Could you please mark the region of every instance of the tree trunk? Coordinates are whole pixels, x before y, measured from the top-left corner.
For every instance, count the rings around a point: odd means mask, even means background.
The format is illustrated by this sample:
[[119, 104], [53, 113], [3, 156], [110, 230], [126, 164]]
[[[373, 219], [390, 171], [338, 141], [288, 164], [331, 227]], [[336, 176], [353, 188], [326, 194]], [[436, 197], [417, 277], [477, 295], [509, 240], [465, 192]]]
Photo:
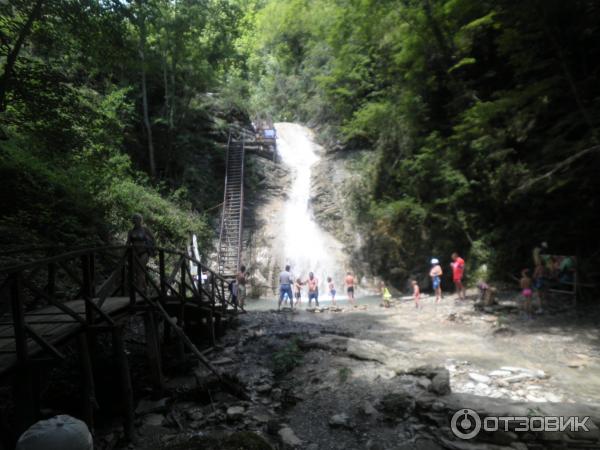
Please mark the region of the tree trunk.
[[0, 79], [0, 111], [5, 111], [5, 106], [6, 94], [14, 66], [22, 46], [26, 38], [30, 32], [33, 24], [40, 14], [43, 6], [44, 0], [37, 0], [31, 11], [25, 24], [21, 30], [14, 46], [7, 56], [3, 74]]
[[436, 20], [433, 13], [433, 9], [430, 0], [425, 0], [423, 4], [424, 9], [427, 20], [432, 31], [436, 42], [437, 42], [439, 49], [445, 61], [446, 66], [443, 71], [445, 71], [452, 66], [452, 62], [453, 58], [452, 54], [452, 50], [439, 24]]
[[[171, 100], [170, 99], [169, 88], [168, 61], [168, 51], [169, 50], [165, 49], [163, 55], [163, 74], [164, 96], [164, 119], [167, 124], [170, 116]], [[167, 160], [165, 170], [165, 174], [169, 177], [171, 162], [171, 131], [170, 126], [167, 131]]]
[[142, 93], [143, 115], [144, 125], [146, 130], [148, 145], [148, 153], [150, 173], [152, 177], [156, 177], [155, 155], [153, 142], [152, 131], [149, 115], [148, 106], [146, 72], [145, 50], [146, 46], [146, 33], [145, 14], [143, 11], [143, 0], [138, 0], [139, 14], [139, 28], [140, 36], [139, 49], [141, 68], [141, 83]]

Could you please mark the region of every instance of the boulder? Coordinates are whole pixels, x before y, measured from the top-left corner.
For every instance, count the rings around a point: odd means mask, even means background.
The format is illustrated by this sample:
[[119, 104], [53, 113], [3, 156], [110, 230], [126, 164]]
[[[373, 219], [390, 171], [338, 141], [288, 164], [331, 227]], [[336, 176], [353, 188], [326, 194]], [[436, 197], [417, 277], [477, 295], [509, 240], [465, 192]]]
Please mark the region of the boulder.
[[349, 416], [348, 415], [344, 413], [340, 413], [340, 414], [333, 415], [329, 420], [329, 426], [333, 428], [350, 428], [352, 427]]
[[442, 369], [432, 378], [431, 382], [430, 391], [435, 393], [439, 395], [446, 395], [451, 393], [449, 372], [445, 369]]
[[488, 383], [492, 380], [487, 376], [475, 373], [471, 372], [473, 373], [469, 373], [469, 378], [478, 383]]
[[262, 394], [267, 393], [271, 391], [272, 387], [270, 384], [265, 384], [267, 383], [256, 386], [255, 391]]
[[362, 406], [361, 409], [364, 414], [369, 416], [377, 414], [377, 410], [374, 407], [369, 401], [365, 401]]
[[149, 426], [162, 426], [165, 420], [165, 416], [161, 414], [152, 413], [145, 416], [144, 416], [143, 420], [143, 424]]
[[245, 408], [241, 406], [232, 406], [227, 409], [227, 420], [231, 422], [239, 420], [243, 417], [245, 410]]
[[194, 421], [200, 421], [203, 419], [204, 415], [201, 409], [199, 408], [190, 408], [192, 409], [188, 409], [185, 413], [189, 420]]
[[415, 400], [409, 393], [402, 391], [394, 393], [391, 393], [381, 400], [381, 405], [384, 412], [390, 416], [399, 417], [403, 417], [411, 413], [415, 406]]
[[284, 445], [291, 447], [298, 447], [302, 445], [302, 441], [296, 436], [294, 432], [289, 426], [284, 426], [286, 427], [281, 428], [278, 433], [280, 438]]
[[431, 385], [431, 380], [428, 378], [422, 377], [417, 380], [417, 385], [423, 389], [428, 390], [429, 390]]
[[138, 404], [135, 411], [136, 415], [145, 415], [151, 413], [159, 412], [163, 412], [167, 409], [168, 398], [162, 398], [161, 400], [155, 401], [148, 399], [142, 399]]

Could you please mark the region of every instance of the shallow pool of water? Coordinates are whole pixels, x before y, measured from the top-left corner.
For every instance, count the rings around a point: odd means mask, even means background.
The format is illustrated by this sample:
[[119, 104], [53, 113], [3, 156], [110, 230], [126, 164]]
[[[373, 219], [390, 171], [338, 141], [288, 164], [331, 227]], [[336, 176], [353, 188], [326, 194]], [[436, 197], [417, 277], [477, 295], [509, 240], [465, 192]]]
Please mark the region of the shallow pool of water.
[[[274, 297], [273, 298], [251, 299], [247, 299], [246, 302], [245, 309], [249, 311], [265, 311], [275, 309], [278, 307], [278, 299]], [[355, 304], [359, 306], [361, 305], [378, 306], [382, 301], [380, 296], [365, 296], [356, 299]], [[343, 308], [350, 307], [350, 303], [347, 297], [336, 297], [336, 306]], [[329, 307], [333, 305], [328, 295], [326, 298], [319, 297], [319, 307]], [[298, 307], [302, 310], [309, 308], [308, 299], [304, 297]], [[290, 305], [289, 301], [282, 304], [282, 307], [289, 307]], [[314, 301], [312, 303], [312, 307], [316, 307]]]

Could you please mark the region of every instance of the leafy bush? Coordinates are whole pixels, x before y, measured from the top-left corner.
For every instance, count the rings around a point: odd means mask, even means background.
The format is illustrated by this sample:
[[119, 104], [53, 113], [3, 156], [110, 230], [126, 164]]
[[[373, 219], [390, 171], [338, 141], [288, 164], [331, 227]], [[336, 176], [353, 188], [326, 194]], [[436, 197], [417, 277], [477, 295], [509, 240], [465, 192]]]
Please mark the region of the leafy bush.
[[273, 354], [272, 358], [274, 373], [278, 376], [284, 375], [300, 364], [304, 358], [301, 350], [299, 347], [299, 339], [294, 338], [280, 350]]

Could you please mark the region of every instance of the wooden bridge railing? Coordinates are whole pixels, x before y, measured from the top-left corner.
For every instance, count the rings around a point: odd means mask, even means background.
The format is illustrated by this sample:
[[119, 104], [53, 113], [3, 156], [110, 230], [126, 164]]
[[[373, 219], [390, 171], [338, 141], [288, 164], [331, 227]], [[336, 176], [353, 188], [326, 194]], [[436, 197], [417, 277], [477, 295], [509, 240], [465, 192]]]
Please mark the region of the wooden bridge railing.
[[[32, 366], [38, 363], [65, 359], [59, 345], [71, 338], [80, 335], [80, 352], [87, 372], [81, 382], [93, 393], [92, 365], [88, 343], [90, 332], [111, 331], [116, 348], [121, 350], [120, 362], [123, 376], [127, 379], [129, 371], [122, 345], [122, 319], [137, 312], [143, 312], [147, 341], [153, 346], [157, 384], [161, 385], [160, 353], [156, 320], [164, 320], [165, 339], [171, 330], [179, 336], [182, 350], [186, 345], [205, 365], [214, 370], [184, 332], [189, 309], [207, 324], [209, 346], [215, 344], [217, 326], [228, 312], [238, 312], [238, 306], [232, 303], [227, 281], [186, 252], [163, 248], [155, 248], [156, 255], [148, 265], [144, 263], [133, 246], [107, 246], [68, 250], [28, 262], [0, 267], [0, 375], [16, 371], [18, 403], [26, 405], [34, 405], [33, 393]], [[93, 423], [94, 396], [90, 393], [86, 402], [87, 411], [84, 415], [89, 424]], [[18, 419], [20, 424], [31, 424], [35, 414], [25, 408]], [[206, 273], [209, 278], [196, 280], [191, 274], [190, 261], [197, 265], [199, 273]], [[127, 429], [132, 431], [132, 417], [129, 417]], [[54, 253], [58, 249], [47, 249]]]
[[[162, 302], [178, 301], [182, 306], [188, 302], [207, 309], [214, 315], [232, 309], [237, 310], [237, 305], [232, 303], [227, 281], [219, 275], [185, 252], [161, 248], [156, 249], [159, 268], [143, 265], [132, 247], [120, 246], [108, 246], [73, 250], [34, 261], [0, 268], [0, 326], [13, 326], [14, 335], [0, 335], [0, 341], [14, 339], [16, 346], [12, 349], [0, 348], [0, 354], [16, 353], [20, 362], [28, 361], [26, 338], [33, 339], [42, 349], [57, 357], [63, 357], [53, 344], [37, 333], [31, 325], [72, 323], [87, 327], [102, 324], [112, 326], [115, 321], [102, 309], [108, 298], [129, 295], [129, 307], [134, 308], [141, 302], [151, 302], [158, 299]], [[191, 274], [189, 262], [196, 264], [200, 272], [209, 274], [207, 280], [195, 280]], [[83, 300], [85, 306], [84, 311], [75, 311], [68, 303], [73, 300]], [[55, 306], [59, 311], [49, 312], [40, 311], [49, 306]], [[144, 276], [145, 283], [136, 282], [136, 274]], [[12, 320], [5, 320], [9, 312]], [[60, 315], [60, 321], [51, 317]]]

